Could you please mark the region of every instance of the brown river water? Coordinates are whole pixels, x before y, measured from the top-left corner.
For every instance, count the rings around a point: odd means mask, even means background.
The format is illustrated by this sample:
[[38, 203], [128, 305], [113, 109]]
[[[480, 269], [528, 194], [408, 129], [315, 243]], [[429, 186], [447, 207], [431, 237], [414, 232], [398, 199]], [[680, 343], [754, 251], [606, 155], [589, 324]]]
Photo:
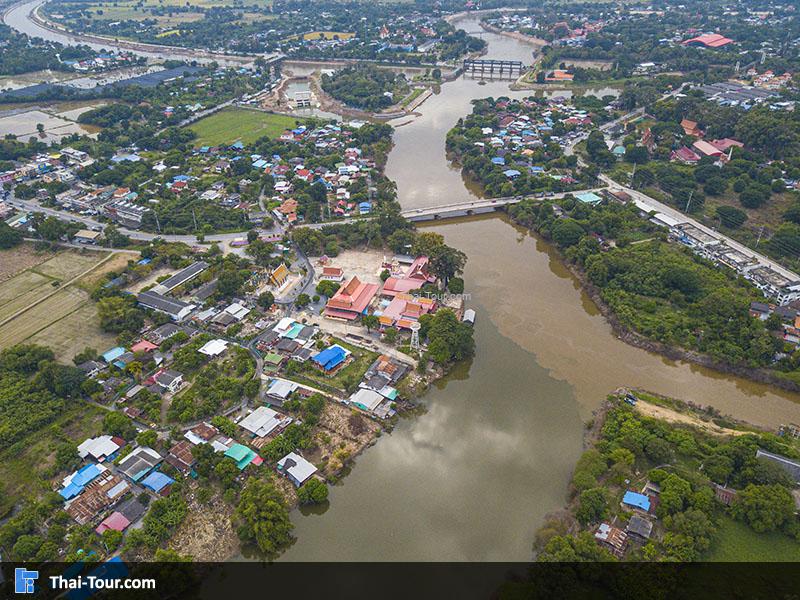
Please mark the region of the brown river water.
[[[533, 536], [546, 514], [563, 505], [572, 468], [582, 449], [582, 429], [607, 393], [621, 386], [639, 387], [717, 407], [723, 412], [766, 426], [800, 420], [800, 397], [686, 363], [670, 361], [621, 342], [561, 262], [551, 246], [495, 215], [438, 224], [431, 228], [470, 257], [464, 274], [470, 306], [477, 311], [475, 359], [425, 395], [426, 414], [402, 420], [395, 429], [357, 459], [352, 472], [330, 491], [330, 507], [324, 514], [294, 515], [296, 542], [282, 560], [341, 560], [506, 561], [530, 559]], [[419, 108], [421, 115], [396, 129], [395, 144], [388, 161], [387, 175], [397, 182], [400, 201], [405, 209], [455, 202], [475, 196], [445, 156], [445, 135], [458, 119], [471, 111], [471, 99], [499, 95], [525, 96], [525, 92], [508, 93], [508, 81], [483, 84], [464, 78], [446, 84]], [[532, 48], [508, 37], [486, 33], [490, 57], [530, 61]], [[456, 23], [468, 31], [481, 30], [473, 17]], [[614, 90], [589, 90], [601, 96]]]
[[[282, 560], [425, 561], [523, 561], [530, 558], [532, 540], [545, 515], [563, 505], [572, 468], [581, 451], [583, 427], [608, 392], [620, 386], [638, 387], [716, 407], [725, 413], [771, 428], [788, 421], [800, 422], [800, 396], [685, 363], [673, 361], [621, 343], [549, 245], [496, 215], [448, 222], [431, 227], [470, 257], [464, 276], [470, 306], [476, 310], [477, 355], [424, 396], [425, 414], [405, 419], [357, 459], [351, 473], [331, 489], [329, 509], [309, 514], [293, 513], [297, 542], [283, 555]], [[471, 99], [497, 95], [523, 96], [531, 92], [508, 93], [508, 82], [490, 82], [486, 85], [464, 78], [446, 84], [419, 108], [420, 116], [399, 120], [386, 172], [396, 183], [403, 208], [420, 208], [472, 198], [474, 193], [445, 157], [445, 135], [458, 119], [471, 112]], [[489, 47], [487, 57], [531, 61], [533, 47], [502, 35], [483, 33]], [[455, 23], [469, 32], [481, 32], [476, 16]], [[22, 8], [5, 20], [16, 27], [28, 12]], [[587, 90], [601, 97], [615, 90]]]

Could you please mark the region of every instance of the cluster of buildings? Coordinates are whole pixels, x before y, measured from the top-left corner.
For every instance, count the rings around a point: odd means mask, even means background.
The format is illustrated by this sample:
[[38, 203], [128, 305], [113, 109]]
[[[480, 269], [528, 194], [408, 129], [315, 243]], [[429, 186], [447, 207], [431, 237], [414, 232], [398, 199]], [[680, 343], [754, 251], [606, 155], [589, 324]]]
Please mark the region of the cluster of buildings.
[[437, 299], [418, 293], [424, 285], [436, 283], [436, 277], [430, 272], [426, 255], [415, 258], [399, 255], [390, 261], [384, 260], [381, 268], [389, 272], [389, 277], [381, 283], [362, 282], [357, 275], [350, 277], [327, 302], [324, 311], [325, 318], [349, 322], [355, 321], [361, 317], [370, 314], [378, 317], [379, 325], [382, 330], [392, 327], [408, 331], [413, 330], [422, 315], [434, 312], [443, 304], [452, 309], [460, 316], [463, 312], [463, 303], [459, 298], [447, 299]]
[[665, 215], [655, 215], [656, 222], [669, 228], [671, 239], [685, 245], [701, 256], [718, 264], [732, 269], [748, 280], [766, 296], [782, 306], [800, 299], [800, 276], [774, 263], [766, 263], [754, 253], [742, 251], [727, 244], [724, 239], [713, 233], [688, 222], [679, 222]]
[[[533, 157], [541, 155], [547, 142], [557, 142], [563, 147], [576, 138], [592, 124], [592, 118], [586, 111], [578, 109], [559, 96], [547, 100], [546, 104], [539, 104], [526, 99], [519, 102], [521, 108], [517, 108], [517, 103], [512, 107], [509, 102], [497, 101], [496, 126], [482, 128], [483, 140], [474, 143], [508, 179], [513, 180], [520, 176], [523, 170], [534, 176], [548, 176], [566, 184], [577, 183], [571, 175], [545, 171], [545, 166], [536, 162]], [[561, 136], [554, 135], [554, 127], [559, 122], [567, 131]]]
[[134, 54], [122, 52], [118, 53], [112, 51], [108, 53], [104, 52], [88, 58], [80, 59], [64, 59], [60, 62], [79, 72], [99, 72], [126, 66], [137, 63], [138, 59]]
[[758, 105], [767, 104], [774, 109], [791, 109], [795, 104], [790, 101], [778, 101], [779, 94], [776, 90], [748, 85], [732, 81], [728, 81], [703, 85], [698, 88], [708, 99], [717, 103], [722, 106], [733, 106], [742, 108], [746, 110]]
[[671, 153], [670, 160], [688, 164], [694, 164], [698, 162], [704, 157], [712, 157], [724, 163], [729, 160], [733, 148], [744, 148], [744, 144], [737, 140], [729, 138], [710, 140], [703, 139], [704, 133], [697, 122], [684, 118], [680, 123], [685, 135], [698, 138], [693, 142], [691, 147], [682, 146]]

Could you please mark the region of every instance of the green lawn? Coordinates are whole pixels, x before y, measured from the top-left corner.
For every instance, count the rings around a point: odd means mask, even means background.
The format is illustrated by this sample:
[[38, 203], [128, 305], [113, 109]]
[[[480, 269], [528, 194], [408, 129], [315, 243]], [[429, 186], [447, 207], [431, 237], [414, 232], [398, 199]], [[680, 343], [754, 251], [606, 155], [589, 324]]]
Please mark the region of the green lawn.
[[207, 146], [228, 145], [239, 140], [248, 145], [265, 136], [275, 138], [282, 134], [286, 129], [294, 128], [299, 120], [288, 116], [240, 108], [226, 108], [189, 126], [197, 135], [194, 145], [199, 146]]
[[705, 560], [716, 562], [773, 562], [800, 561], [800, 544], [789, 537], [780, 533], [770, 533], [758, 534], [744, 524], [727, 517], [723, 517], [720, 522], [717, 534], [710, 550]]

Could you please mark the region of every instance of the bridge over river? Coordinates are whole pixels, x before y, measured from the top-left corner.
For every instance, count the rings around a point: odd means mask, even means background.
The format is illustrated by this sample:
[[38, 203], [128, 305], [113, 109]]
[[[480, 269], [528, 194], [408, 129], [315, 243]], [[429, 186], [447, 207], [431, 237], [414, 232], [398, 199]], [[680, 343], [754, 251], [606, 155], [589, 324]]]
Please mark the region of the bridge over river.
[[[455, 218], [490, 213], [502, 207], [518, 203], [524, 199], [536, 197], [531, 195], [525, 196], [517, 196], [467, 201], [424, 208], [404, 210], [401, 214], [411, 222], [419, 222]], [[598, 193], [605, 188], [595, 188], [591, 189], [560, 193], [545, 197], [540, 197], [541, 200], [550, 199], [560, 199], [569, 194], [578, 194], [591, 192]]]

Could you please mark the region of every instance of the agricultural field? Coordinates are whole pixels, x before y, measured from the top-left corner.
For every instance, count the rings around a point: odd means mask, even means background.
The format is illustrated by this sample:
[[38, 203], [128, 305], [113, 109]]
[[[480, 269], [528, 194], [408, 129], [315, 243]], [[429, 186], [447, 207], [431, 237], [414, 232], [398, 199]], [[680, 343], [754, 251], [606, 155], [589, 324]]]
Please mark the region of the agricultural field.
[[248, 145], [265, 136], [275, 138], [282, 134], [286, 129], [294, 128], [299, 121], [293, 117], [240, 108], [226, 108], [189, 126], [197, 135], [197, 139], [193, 142], [197, 146], [207, 146], [228, 145], [239, 140]]
[[[91, 286], [105, 272], [123, 266], [132, 255], [126, 253], [110, 256], [105, 253], [93, 252], [82, 254], [71, 250], [59, 253], [40, 264], [24, 269], [0, 284], [0, 349], [24, 342], [32, 342], [51, 347], [61, 362], [70, 362], [72, 357], [88, 346], [101, 349], [114, 344], [114, 336], [102, 332], [98, 325], [96, 305], [90, 300], [89, 293]], [[63, 284], [91, 269], [89, 273], [71, 285]]]
[[[224, 7], [236, 7], [262, 9], [271, 6], [271, 0], [249, 0], [245, 1], [235, 0], [193, 0], [190, 7], [197, 10], [185, 10], [188, 4], [182, 0], [120, 0], [115, 2], [101, 1], [81, 3], [81, 7], [84, 13], [99, 21], [116, 21], [154, 19], [163, 27], [167, 27], [200, 20], [204, 17], [204, 9]], [[57, 12], [54, 6], [53, 13]]]

